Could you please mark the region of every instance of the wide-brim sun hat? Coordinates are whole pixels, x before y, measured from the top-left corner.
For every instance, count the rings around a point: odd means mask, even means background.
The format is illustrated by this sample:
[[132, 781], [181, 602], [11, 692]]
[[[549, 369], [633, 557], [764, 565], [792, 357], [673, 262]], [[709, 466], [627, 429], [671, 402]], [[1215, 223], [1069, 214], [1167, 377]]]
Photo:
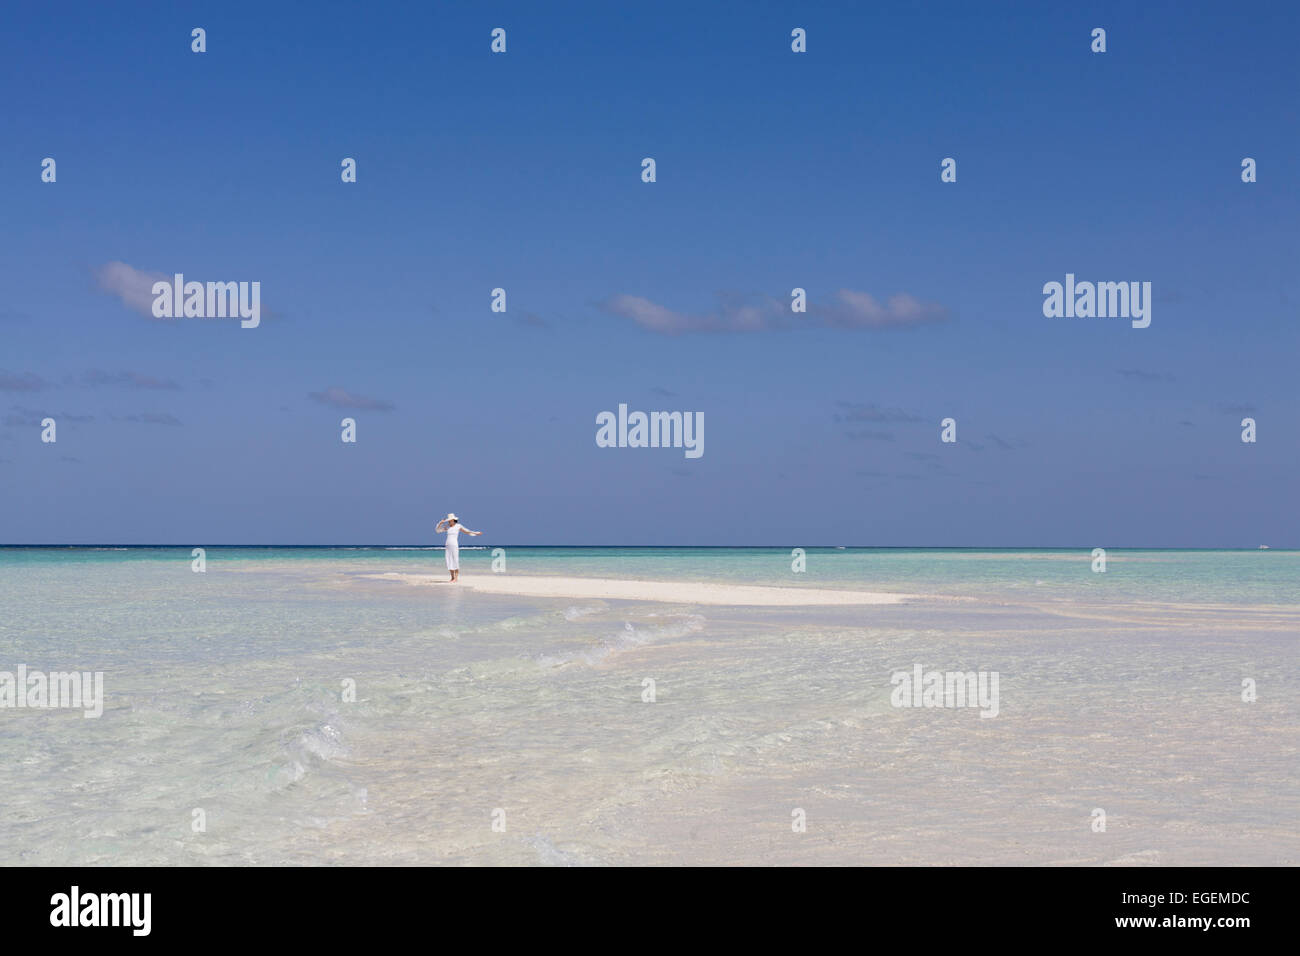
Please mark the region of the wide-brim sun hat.
[[458, 520], [458, 516], [454, 513], [448, 513], [445, 520]]

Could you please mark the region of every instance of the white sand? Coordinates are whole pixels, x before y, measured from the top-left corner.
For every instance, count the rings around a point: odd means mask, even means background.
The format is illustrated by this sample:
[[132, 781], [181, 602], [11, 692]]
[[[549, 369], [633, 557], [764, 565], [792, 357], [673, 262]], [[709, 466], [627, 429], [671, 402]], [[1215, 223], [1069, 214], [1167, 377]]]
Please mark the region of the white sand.
[[487, 593], [549, 597], [649, 601], [701, 605], [753, 606], [804, 606], [896, 604], [917, 596], [905, 594], [851, 590], [761, 586], [726, 584], [498, 574], [463, 577], [458, 584], [450, 584], [445, 576], [392, 572], [362, 575], [367, 578], [396, 580], [413, 585], [437, 585]]

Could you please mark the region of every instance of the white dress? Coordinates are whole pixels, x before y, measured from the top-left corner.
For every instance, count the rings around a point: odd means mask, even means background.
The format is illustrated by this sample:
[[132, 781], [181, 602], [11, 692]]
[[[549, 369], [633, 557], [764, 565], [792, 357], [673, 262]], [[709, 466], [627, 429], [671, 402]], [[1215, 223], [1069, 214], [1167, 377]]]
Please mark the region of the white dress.
[[446, 561], [447, 570], [459, 570], [459, 535], [463, 526], [458, 522], [446, 529], [445, 555]]

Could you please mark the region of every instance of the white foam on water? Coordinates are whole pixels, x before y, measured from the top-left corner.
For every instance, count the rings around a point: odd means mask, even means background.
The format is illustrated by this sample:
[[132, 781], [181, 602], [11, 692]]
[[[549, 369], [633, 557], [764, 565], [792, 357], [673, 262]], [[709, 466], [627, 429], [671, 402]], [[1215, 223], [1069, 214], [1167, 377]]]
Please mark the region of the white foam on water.
[[576, 663], [594, 665], [604, 662], [612, 655], [658, 642], [685, 637], [703, 630], [708, 620], [704, 615], [689, 613], [662, 615], [652, 613], [646, 615], [647, 623], [638, 625], [630, 621], [623, 621], [622, 630], [601, 638], [593, 645], [568, 649], [558, 654], [539, 655], [535, 660], [544, 667], [553, 667]]

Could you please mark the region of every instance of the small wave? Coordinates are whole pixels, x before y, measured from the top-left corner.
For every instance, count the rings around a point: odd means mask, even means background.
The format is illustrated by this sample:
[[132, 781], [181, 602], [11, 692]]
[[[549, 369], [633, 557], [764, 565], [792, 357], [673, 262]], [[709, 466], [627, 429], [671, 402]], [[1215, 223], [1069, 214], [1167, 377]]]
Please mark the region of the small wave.
[[568, 607], [563, 613], [566, 620], [573, 621], [592, 614], [596, 614], [606, 609], [605, 605], [599, 605], [579, 606], [576, 605]]
[[331, 761], [336, 758], [347, 754], [347, 749], [342, 743], [342, 734], [328, 723], [312, 731], [303, 734], [299, 742], [306, 752], [324, 761]]
[[539, 628], [554, 624], [553, 612], [537, 614], [509, 617], [496, 622], [495, 626], [497, 629], [510, 631], [522, 628]]
[[349, 752], [343, 741], [342, 733], [330, 723], [323, 723], [313, 728], [304, 731], [286, 745], [291, 762], [291, 783], [301, 779], [312, 765], [329, 764], [336, 762], [339, 758], [347, 756]]
[[[665, 624], [638, 627], [631, 622], [625, 620], [623, 631], [614, 637], [603, 639], [597, 646], [580, 649], [558, 655], [548, 655], [537, 658], [537, 662], [543, 666], [554, 667], [572, 663], [582, 663], [593, 665], [601, 662], [614, 653], [639, 647], [661, 640], [672, 640], [703, 630], [707, 620], [702, 614], [672, 614], [663, 616]], [[661, 617], [657, 613], [648, 617]]]

